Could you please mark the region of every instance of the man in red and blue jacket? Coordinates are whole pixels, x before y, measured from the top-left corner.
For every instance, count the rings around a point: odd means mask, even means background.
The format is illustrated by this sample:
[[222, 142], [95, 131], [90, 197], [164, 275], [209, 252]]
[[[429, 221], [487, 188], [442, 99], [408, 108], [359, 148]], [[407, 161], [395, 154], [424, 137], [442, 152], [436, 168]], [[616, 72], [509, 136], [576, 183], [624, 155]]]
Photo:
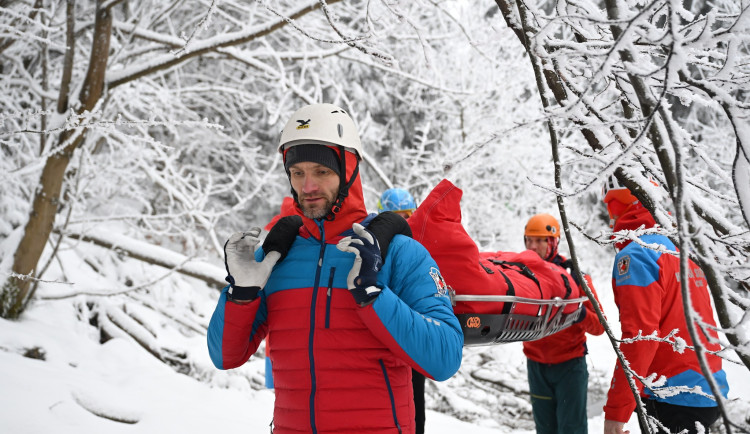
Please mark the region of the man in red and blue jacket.
[[[638, 242], [628, 240], [618, 243], [612, 278], [615, 301], [619, 309], [622, 339], [637, 339], [620, 344], [620, 349], [637, 377], [636, 382], [648, 414], [673, 433], [680, 432], [697, 433], [696, 421], [707, 429], [719, 416], [717, 405], [707, 381], [703, 376], [696, 353], [685, 346], [694, 347], [694, 343], [687, 331], [681, 288], [679, 259], [675, 245], [665, 235], [649, 233], [638, 237]], [[726, 398], [728, 386], [721, 358], [714, 353], [720, 350], [713, 312], [704, 274], [696, 264], [689, 260], [688, 284], [692, 307], [697, 318], [696, 325], [714, 380]], [[614, 225], [614, 232], [643, 230], [655, 227], [655, 221], [648, 211], [628, 190], [612, 176], [605, 187], [603, 197]], [[618, 362], [615, 369], [605, 407], [605, 434], [620, 434], [635, 409], [636, 404], [622, 367]], [[653, 335], [656, 339], [637, 338]], [[647, 385], [642, 384], [647, 377], [651, 380]], [[640, 428], [645, 432], [654, 432], [645, 427]], [[667, 432], [657, 427], [658, 432]]]
[[452, 309], [446, 286], [437, 266], [424, 247], [409, 237], [399, 235], [386, 239], [376, 237], [372, 216], [368, 216], [358, 173], [362, 149], [355, 125], [343, 109], [331, 104], [307, 105], [293, 114], [282, 133], [280, 147], [296, 204], [295, 215], [281, 218], [271, 230], [258, 250], [260, 228], [232, 235], [224, 247], [229, 286], [223, 290], [208, 329], [208, 348], [213, 363], [221, 370], [243, 365], [268, 335], [274, 343], [270, 346], [275, 390], [274, 433], [414, 433], [414, 413], [411, 379], [412, 368], [437, 381], [448, 379], [458, 370], [462, 359], [463, 334]]

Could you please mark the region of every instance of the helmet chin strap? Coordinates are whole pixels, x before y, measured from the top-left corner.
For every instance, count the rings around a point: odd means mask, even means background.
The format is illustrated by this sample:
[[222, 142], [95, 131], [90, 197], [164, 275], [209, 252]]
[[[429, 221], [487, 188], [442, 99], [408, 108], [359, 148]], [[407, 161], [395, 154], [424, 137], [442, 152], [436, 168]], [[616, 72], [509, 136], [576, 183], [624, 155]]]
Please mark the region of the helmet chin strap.
[[344, 147], [339, 145], [338, 145], [340, 161], [340, 182], [341, 186], [336, 199], [332, 205], [331, 209], [325, 217], [325, 221], [331, 221], [335, 219], [336, 215], [340, 211], [344, 201], [348, 196], [350, 188], [358, 175], [359, 165], [358, 160], [351, 176], [347, 183], [346, 178], [346, 156]]
[[558, 243], [559, 243], [559, 239], [554, 237], [547, 237], [547, 250], [545, 260], [549, 261], [554, 258], [554, 257], [557, 253]]

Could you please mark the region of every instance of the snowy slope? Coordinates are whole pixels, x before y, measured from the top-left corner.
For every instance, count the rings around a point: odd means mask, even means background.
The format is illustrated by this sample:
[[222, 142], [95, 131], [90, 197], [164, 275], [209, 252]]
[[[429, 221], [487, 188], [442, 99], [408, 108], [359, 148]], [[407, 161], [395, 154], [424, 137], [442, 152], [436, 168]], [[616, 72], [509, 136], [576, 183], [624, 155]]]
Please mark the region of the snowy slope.
[[[105, 313], [86, 311], [86, 296], [37, 301], [19, 321], [0, 320], [0, 414], [0, 433], [45, 433], [51, 430], [64, 434], [105, 433], [224, 432], [267, 432], [272, 415], [273, 393], [263, 388], [264, 361], [260, 350], [242, 369], [220, 372], [211, 366], [203, 335], [187, 326], [192, 320], [198, 330], [205, 325], [215, 303], [216, 291], [192, 279], [173, 276], [159, 283], [148, 296], [164, 312], [179, 311], [180, 307], [190, 306], [194, 314], [185, 314], [175, 322], [144, 312], [137, 313], [124, 297], [108, 302], [109, 322], [122, 324], [117, 315], [129, 314], [141, 320], [144, 335], [132, 334], [163, 352], [170, 348], [184, 360], [183, 374], [161, 362], [140, 346], [132, 336], [124, 333], [115, 336], [116, 327], [110, 327], [114, 336], [103, 344], [99, 343], [101, 336], [87, 318], [104, 318]], [[533, 429], [526, 391], [525, 362], [519, 343], [495, 346], [467, 348], [460, 373], [444, 383], [428, 382], [427, 432], [433, 434], [463, 432], [480, 433], [532, 433]], [[588, 362], [590, 374], [589, 432], [601, 432], [603, 425], [602, 403], [615, 356], [606, 337], [590, 337]], [[750, 406], [750, 371], [726, 363], [732, 389], [730, 397], [740, 401], [731, 403], [737, 417], [747, 417]], [[605, 270], [595, 270], [595, 283], [609, 320], [617, 317], [607, 286]], [[43, 359], [24, 357], [26, 352], [43, 354]], [[632, 433], [639, 432], [634, 417], [629, 425]], [[91, 276], [81, 275], [79, 281], [90, 281]], [[129, 306], [121, 311], [115, 307]]]

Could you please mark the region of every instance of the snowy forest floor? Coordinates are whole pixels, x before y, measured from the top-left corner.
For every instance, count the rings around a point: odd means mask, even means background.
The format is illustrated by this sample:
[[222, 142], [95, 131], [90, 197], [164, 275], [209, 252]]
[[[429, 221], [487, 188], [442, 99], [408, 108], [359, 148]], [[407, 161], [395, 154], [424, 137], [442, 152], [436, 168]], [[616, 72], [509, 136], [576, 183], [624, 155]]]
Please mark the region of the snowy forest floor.
[[[216, 292], [187, 278], [175, 277], [142, 294], [128, 294], [109, 297], [76, 296], [59, 300], [49, 299], [54, 291], [42, 292], [43, 300], [35, 302], [20, 321], [0, 320], [0, 391], [0, 431], [11, 433], [45, 433], [52, 429], [60, 433], [81, 434], [85, 433], [242, 432], [267, 432], [272, 415], [273, 393], [263, 387], [264, 365], [262, 348], [244, 367], [229, 371], [218, 371], [211, 365], [206, 348], [204, 330], [215, 302]], [[526, 379], [526, 366], [520, 343], [465, 348], [463, 364], [458, 374], [446, 382], [427, 382], [427, 432], [431, 434], [454, 433], [463, 430], [474, 433], [532, 433], [534, 429]], [[603, 430], [602, 410], [615, 355], [606, 336], [589, 337], [589, 431], [595, 433]], [[750, 413], [750, 372], [742, 366], [726, 362], [731, 388], [729, 406], [733, 421], [747, 425]], [[597, 282], [602, 303], [610, 320], [618, 318], [610, 294], [603, 282]], [[627, 426], [633, 434], [639, 432], [635, 416]]]

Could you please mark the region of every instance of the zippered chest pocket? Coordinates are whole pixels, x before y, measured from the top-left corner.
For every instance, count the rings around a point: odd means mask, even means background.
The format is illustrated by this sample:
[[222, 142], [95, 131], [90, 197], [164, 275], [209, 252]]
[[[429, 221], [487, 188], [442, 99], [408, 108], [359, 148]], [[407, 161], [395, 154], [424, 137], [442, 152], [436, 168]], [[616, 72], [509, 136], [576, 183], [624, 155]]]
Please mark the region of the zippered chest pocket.
[[325, 321], [325, 327], [326, 329], [330, 328], [330, 324], [331, 308], [333, 294], [334, 276], [335, 278], [336, 267], [332, 267], [331, 266], [327, 285], [326, 294]]

